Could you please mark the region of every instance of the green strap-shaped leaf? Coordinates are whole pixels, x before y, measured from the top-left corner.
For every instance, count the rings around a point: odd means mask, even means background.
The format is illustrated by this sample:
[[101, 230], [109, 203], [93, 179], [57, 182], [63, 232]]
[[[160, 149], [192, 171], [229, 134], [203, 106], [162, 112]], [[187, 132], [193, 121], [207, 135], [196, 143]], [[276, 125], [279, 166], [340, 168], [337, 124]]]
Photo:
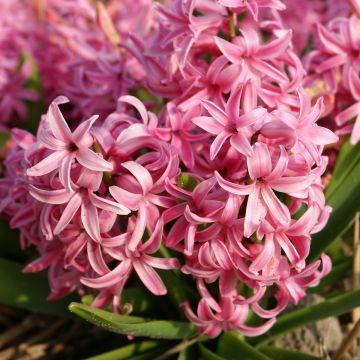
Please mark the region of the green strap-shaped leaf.
[[241, 339], [239, 335], [232, 332], [222, 334], [219, 340], [217, 353], [224, 359], [231, 360], [239, 358], [240, 354], [242, 359], [253, 360], [270, 360], [270, 358], [261, 352], [257, 349], [253, 347], [248, 343], [245, 340]]
[[[71, 300], [69, 297], [55, 302], [49, 302], [45, 300], [49, 294], [49, 285], [46, 277], [41, 274], [22, 274], [22, 265], [17, 263], [0, 258], [0, 282], [1, 286], [0, 295], [0, 303], [11, 306], [32, 311], [54, 315], [64, 317], [69, 317], [70, 313], [66, 310], [68, 305]], [[76, 296], [72, 296], [73, 300], [77, 298]]]
[[332, 297], [319, 304], [316, 304], [308, 307], [295, 310], [287, 314], [280, 316], [274, 326], [270, 329], [268, 333], [253, 340], [259, 347], [275, 339], [282, 334], [295, 328], [313, 323], [331, 316], [337, 316], [346, 313], [359, 306], [360, 306], [360, 290], [357, 290]]
[[283, 360], [321, 360], [321, 358], [300, 352], [292, 351], [285, 349], [278, 348], [267, 346], [265, 346], [260, 348], [261, 352], [262, 352], [267, 355], [270, 359]]
[[146, 360], [152, 360], [156, 356], [160, 354], [165, 351], [168, 347], [166, 347], [158, 341], [144, 341], [142, 342], [138, 342], [122, 347], [118, 349], [101, 354], [87, 359], [88, 360], [123, 360], [127, 359]]
[[192, 323], [164, 320], [157, 320], [131, 316], [120, 315], [98, 309], [83, 304], [73, 303], [69, 307], [70, 311], [81, 317], [87, 321], [92, 323], [109, 331], [126, 335], [139, 336], [162, 339], [185, 339], [190, 337], [196, 333], [196, 328]]
[[326, 190], [326, 201], [333, 209], [328, 223], [324, 229], [313, 237], [309, 258], [309, 261], [315, 261], [330, 245], [334, 241], [339, 237], [360, 208], [360, 143], [356, 146], [352, 146], [347, 142], [345, 142], [340, 152], [339, 158], [333, 173], [332, 180]]
[[199, 347], [201, 355], [201, 358], [205, 360], [225, 360], [224, 358], [206, 348], [203, 344], [199, 343]]

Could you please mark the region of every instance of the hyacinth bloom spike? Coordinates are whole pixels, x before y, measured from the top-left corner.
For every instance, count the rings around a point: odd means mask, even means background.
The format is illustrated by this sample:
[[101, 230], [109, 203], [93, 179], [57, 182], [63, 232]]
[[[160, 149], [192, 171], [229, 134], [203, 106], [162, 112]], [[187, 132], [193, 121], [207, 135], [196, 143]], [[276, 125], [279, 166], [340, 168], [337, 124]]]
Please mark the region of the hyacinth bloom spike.
[[[351, 144], [359, 141], [360, 63], [359, 19], [355, 2], [301, 1], [301, 14], [297, 0], [171, 0], [158, 4], [151, 0], [109, 0], [100, 5], [85, 0], [63, 1], [48, 0], [45, 7], [38, 2], [35, 7], [19, 0], [0, 1], [0, 92], [1, 132], [27, 117], [26, 101], [35, 101], [39, 96], [26, 87], [32, 78], [32, 61], [39, 72], [47, 113], [40, 118], [37, 134], [33, 135], [19, 129], [12, 129], [11, 139], [3, 146], [0, 186], [0, 211], [12, 227], [20, 229], [21, 248], [34, 247], [40, 255], [25, 268], [26, 273], [47, 270], [51, 293], [48, 300], [55, 300], [72, 292], [96, 295], [92, 306], [106, 308], [110, 305], [115, 313], [123, 313], [121, 294], [128, 284], [143, 286], [155, 295], [164, 295], [168, 291], [156, 269], [176, 271], [199, 296], [197, 312], [191, 309], [188, 297], [183, 304], [185, 315], [205, 336], [216, 337], [223, 331], [235, 331], [246, 336], [257, 336], [267, 331], [289, 303], [296, 303], [331, 270], [331, 261], [326, 255], [309, 264], [311, 237], [325, 226], [331, 210], [326, 204], [324, 189], [338, 152], [338, 146], [328, 146], [352, 131]], [[247, 326], [251, 311], [264, 320], [258, 327]], [[305, 46], [313, 38], [312, 51]], [[71, 99], [71, 107], [60, 107]]]

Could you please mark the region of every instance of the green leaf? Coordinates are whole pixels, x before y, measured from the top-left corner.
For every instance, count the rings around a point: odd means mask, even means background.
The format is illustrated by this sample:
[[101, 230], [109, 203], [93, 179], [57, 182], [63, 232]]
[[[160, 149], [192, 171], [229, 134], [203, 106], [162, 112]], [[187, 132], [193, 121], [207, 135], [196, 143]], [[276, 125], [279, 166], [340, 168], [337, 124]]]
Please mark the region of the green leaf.
[[49, 288], [47, 278], [40, 274], [22, 274], [22, 265], [0, 258], [0, 282], [1, 286], [0, 297], [0, 303], [11, 306], [32, 311], [65, 317], [69, 317], [67, 307], [70, 301], [77, 298], [74, 296], [70, 298], [68, 297], [55, 302], [47, 302], [46, 299], [49, 294]]
[[265, 344], [275, 339], [282, 334], [301, 326], [307, 325], [331, 316], [337, 316], [346, 313], [359, 306], [360, 306], [360, 290], [358, 290], [332, 297], [319, 304], [316, 304], [308, 307], [295, 310], [287, 314], [280, 316], [274, 326], [264, 335], [253, 340], [258, 346]]
[[10, 257], [22, 257], [25, 253], [20, 249], [19, 238], [19, 231], [14, 229], [10, 229], [8, 223], [4, 221], [0, 221], [0, 232], [1, 236], [0, 243], [0, 251], [1, 255], [7, 258]]
[[312, 244], [309, 257], [309, 261], [315, 261], [331, 244], [334, 241], [339, 237], [360, 208], [360, 143], [356, 146], [352, 146], [347, 142], [345, 142], [340, 152], [339, 158], [334, 171], [332, 179], [326, 190], [326, 200], [333, 210], [328, 223], [324, 229], [319, 233], [313, 236]]
[[6, 132], [0, 131], [0, 150], [3, 147], [10, 137], [10, 133], [8, 132]]
[[217, 353], [222, 357], [227, 360], [231, 360], [235, 359], [241, 354], [244, 359], [251, 360], [270, 360], [270, 358], [265, 355], [245, 341], [239, 337], [239, 335], [232, 332], [222, 334], [219, 340]]
[[161, 354], [165, 349], [160, 342], [156, 341], [142, 341], [144, 342], [139, 342], [128, 345], [115, 350], [104, 353], [87, 359], [88, 360], [126, 360], [124, 359], [150, 360], [154, 359], [155, 356]]
[[293, 351], [285, 349], [278, 348], [267, 346], [265, 346], [260, 348], [261, 352], [269, 356], [270, 359], [283, 360], [321, 360], [321, 358], [300, 352]]
[[185, 348], [180, 351], [178, 356], [177, 360], [198, 360], [199, 358], [197, 349], [198, 348], [193, 345]]
[[139, 336], [143, 336], [152, 338], [167, 339], [185, 339], [190, 337], [196, 333], [196, 327], [191, 323], [175, 321], [147, 319], [139, 317], [114, 314], [110, 312], [90, 307], [86, 305], [77, 303], [72, 303], [69, 307], [70, 311], [81, 317], [87, 321], [92, 323], [109, 331], [126, 335]]
[[[202, 356], [202, 359], [207, 360], [225, 360], [224, 358], [220, 356], [206, 348], [203, 344], [199, 343], [198, 345], [199, 345], [200, 352]], [[240, 354], [237, 354], [237, 358], [238, 356]]]

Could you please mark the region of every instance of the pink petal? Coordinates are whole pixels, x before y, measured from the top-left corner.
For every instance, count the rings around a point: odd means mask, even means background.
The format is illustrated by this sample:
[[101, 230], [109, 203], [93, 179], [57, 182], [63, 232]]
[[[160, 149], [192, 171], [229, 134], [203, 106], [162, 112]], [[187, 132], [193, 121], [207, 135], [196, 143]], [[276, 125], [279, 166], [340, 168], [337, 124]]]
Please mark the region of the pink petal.
[[103, 257], [102, 254], [100, 245], [89, 241], [87, 245], [87, 253], [89, 261], [89, 263], [91, 267], [96, 273], [100, 275], [104, 275], [108, 273], [110, 271], [109, 270]]
[[144, 195], [148, 193], [152, 187], [153, 185], [153, 181], [151, 176], [148, 170], [144, 167], [138, 163], [134, 161], [130, 161], [122, 163], [122, 166], [128, 170], [136, 179], [139, 183], [143, 191]]
[[203, 106], [209, 113], [214, 119], [216, 121], [220, 124], [226, 127], [229, 122], [229, 120], [228, 116], [219, 106], [212, 102], [207, 100], [204, 100], [201, 102]]
[[224, 126], [215, 119], [211, 117], [207, 116], [200, 116], [192, 119], [192, 122], [199, 127], [207, 132], [211, 134], [217, 135], [219, 133], [224, 129]]
[[335, 54], [342, 54], [346, 53], [346, 51], [345, 44], [341, 44], [341, 42], [340, 41], [336, 39], [335, 35], [331, 34], [324, 26], [318, 23], [317, 26], [317, 30], [320, 40], [325, 47], [327, 51], [329, 51]]
[[215, 43], [221, 52], [229, 61], [233, 63], [237, 63], [240, 62], [243, 55], [243, 51], [240, 47], [229, 42], [221, 38], [217, 37], [215, 37]]
[[295, 193], [304, 190], [310, 186], [314, 181], [314, 177], [311, 175], [306, 176], [284, 177], [269, 181], [268, 184], [275, 190], [279, 192], [288, 193]]
[[219, 183], [220, 187], [229, 192], [238, 195], [247, 195], [252, 192], [253, 186], [251, 185], [245, 185], [235, 184], [222, 178], [220, 174], [216, 171], [214, 173], [218, 183]]
[[231, 135], [232, 134], [226, 131], [221, 131], [216, 137], [212, 143], [210, 149], [210, 156], [211, 160], [214, 160], [224, 143]]
[[256, 53], [256, 57], [258, 57], [262, 59], [273, 59], [278, 57], [284, 53], [286, 53], [285, 52], [289, 46], [292, 36], [292, 30], [288, 30], [284, 35], [266, 44], [261, 46]]
[[253, 155], [253, 151], [249, 141], [247, 137], [243, 134], [240, 132], [236, 134], [231, 136], [230, 141], [231, 146], [240, 153], [246, 156], [251, 156]]
[[124, 102], [130, 104], [136, 108], [136, 109], [139, 113], [142, 119], [145, 124], [148, 124], [148, 114], [146, 109], [142, 102], [135, 97], [134, 96], [124, 95], [126, 96], [122, 96], [117, 100], [120, 102]]
[[254, 154], [250, 157], [247, 157], [247, 163], [249, 174], [252, 180], [256, 180], [256, 179], [268, 176], [271, 172], [272, 168], [271, 157], [267, 145], [262, 143], [257, 143], [253, 145], [253, 150]]
[[167, 290], [159, 275], [149, 266], [137, 259], [134, 259], [133, 263], [134, 269], [143, 283], [153, 294], [158, 295], [165, 295], [167, 292]]
[[61, 216], [59, 220], [54, 229], [54, 235], [56, 235], [60, 233], [70, 222], [73, 218], [80, 207], [80, 206], [82, 202], [82, 198], [80, 194], [76, 193], [74, 193], [63, 211]]
[[128, 215], [131, 211], [124, 206], [116, 202], [110, 200], [103, 197], [98, 196], [93, 193], [89, 193], [89, 198], [93, 205], [97, 208], [103, 209], [103, 210], [112, 212], [119, 215]]
[[28, 176], [41, 176], [49, 173], [58, 168], [65, 157], [69, 156], [69, 155], [68, 151], [55, 151], [44, 159], [32, 167], [28, 169], [27, 170], [26, 172]]
[[261, 192], [262, 197], [267, 206], [268, 210], [272, 217], [274, 219], [279, 223], [283, 225], [289, 223], [290, 219], [290, 214], [288, 208], [282, 203], [280, 201], [275, 195], [274, 193], [269, 186], [264, 184], [262, 187]]
[[79, 148], [76, 154], [76, 158], [79, 163], [83, 166], [91, 170], [96, 171], [112, 171], [113, 169], [113, 165], [105, 160], [97, 154], [88, 148], [82, 147], [83, 148]]
[[70, 141], [71, 136], [71, 132], [62, 114], [59, 109], [58, 105], [54, 102], [50, 105], [47, 115], [47, 119], [49, 122], [50, 127], [55, 137], [66, 143]]
[[116, 268], [107, 274], [95, 279], [91, 278], [81, 278], [80, 280], [83, 285], [96, 289], [103, 288], [107, 288], [112, 286], [120, 282], [124, 278], [128, 276], [132, 268], [131, 262], [128, 258], [115, 267]]
[[82, 223], [87, 233], [93, 240], [97, 242], [101, 242], [100, 230], [99, 221], [97, 210], [95, 206], [91, 203], [90, 202], [86, 203], [82, 203], [81, 208], [81, 217]]
[[176, 258], [157, 258], [144, 254], [142, 258], [144, 262], [145, 263], [150, 266], [155, 268], [167, 270], [178, 269], [180, 268], [180, 263], [178, 259]]
[[140, 194], [135, 194], [126, 190], [123, 189], [117, 186], [110, 186], [109, 189], [110, 193], [117, 202], [125, 207], [126, 207], [134, 211], [138, 209], [139, 204], [142, 199], [142, 195]]
[[29, 185], [29, 193], [37, 200], [44, 203], [55, 204], [61, 204], [66, 203], [70, 200], [73, 195], [72, 193], [65, 189], [55, 190], [44, 190], [37, 188], [33, 185]]
[[140, 206], [138, 212], [135, 227], [128, 245], [129, 250], [134, 251], [137, 247], [139, 243], [140, 243], [146, 228], [146, 211], [144, 206]]
[[99, 116], [97, 115], [95, 115], [93, 116], [87, 120], [81, 123], [72, 134], [72, 140], [74, 143], [78, 143], [81, 142], [82, 138], [87, 135], [88, 135], [91, 128], [93, 124], [98, 118]]

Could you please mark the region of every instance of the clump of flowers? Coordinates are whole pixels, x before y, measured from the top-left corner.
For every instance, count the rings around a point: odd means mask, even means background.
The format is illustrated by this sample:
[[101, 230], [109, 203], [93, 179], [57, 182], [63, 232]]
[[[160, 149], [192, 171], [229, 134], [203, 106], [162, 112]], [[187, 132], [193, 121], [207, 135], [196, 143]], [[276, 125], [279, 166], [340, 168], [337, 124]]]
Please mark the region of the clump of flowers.
[[[34, 55], [45, 45], [50, 53], [48, 60], [37, 58], [47, 97], [57, 95], [42, 118], [36, 136], [17, 128], [12, 130], [12, 142], [8, 147], [4, 176], [0, 179], [1, 211], [10, 217], [10, 226], [20, 229], [22, 247], [35, 246], [40, 256], [25, 268], [25, 272], [48, 271], [52, 301], [72, 292], [97, 294], [92, 306], [105, 307], [111, 303], [114, 312], [122, 312], [121, 293], [129, 280], [136, 278], [154, 295], [165, 295], [168, 291], [156, 269], [179, 270], [183, 276], [193, 280], [198, 290], [197, 304], [190, 298], [182, 304], [186, 315], [206, 336], [215, 337], [223, 331], [235, 329], [247, 336], [256, 336], [266, 332], [289, 303], [296, 303], [331, 270], [331, 261], [326, 254], [311, 264], [307, 259], [311, 245], [311, 237], [325, 226], [331, 210], [325, 203], [322, 180], [328, 161], [323, 148], [338, 141], [333, 122], [323, 120], [330, 115], [329, 98], [336, 96], [337, 124], [341, 125], [359, 113], [360, 89], [356, 33], [357, 15], [318, 26], [319, 46], [302, 61], [299, 54], [308, 40], [302, 37], [295, 47], [292, 41], [296, 33], [285, 24], [298, 24], [298, 19], [283, 15], [288, 1], [265, 0], [173, 0], [164, 4], [142, 1], [138, 12], [134, 0], [128, 13], [117, 12], [118, 0], [96, 10], [89, 2], [49, 2], [40, 18], [48, 32], [34, 35]], [[358, 142], [359, 120], [341, 129], [339, 135], [353, 131], [352, 142]], [[265, 321], [255, 328], [246, 324], [251, 311]], [[73, 106], [71, 116], [60, 109], [68, 97]], [[145, 91], [146, 100], [130, 95], [130, 89]], [[306, 35], [314, 34], [314, 21], [308, 18]], [[52, 68], [50, 59], [54, 59], [58, 74]], [[274, 306], [266, 307], [268, 298]]]

